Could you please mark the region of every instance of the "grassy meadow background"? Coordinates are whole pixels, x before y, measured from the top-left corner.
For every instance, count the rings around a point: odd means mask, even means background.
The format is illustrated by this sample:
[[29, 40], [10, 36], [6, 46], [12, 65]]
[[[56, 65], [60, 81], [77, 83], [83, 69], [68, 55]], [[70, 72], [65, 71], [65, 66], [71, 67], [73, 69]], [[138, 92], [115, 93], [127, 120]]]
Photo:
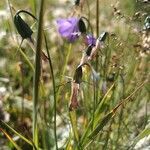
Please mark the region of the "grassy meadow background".
[[[132, 149], [141, 150], [150, 150], [150, 88], [149, 84], [150, 62], [150, 29], [144, 33], [143, 30], [145, 17], [150, 16], [150, 2], [145, 0], [85, 0], [82, 6], [75, 6], [73, 0], [45, 0], [43, 6], [40, 0], [2, 0], [0, 3], [0, 150], [10, 150], [19, 149], [28, 150], [32, 149], [43, 150], [51, 150], [62, 149], [69, 150], [128, 150]], [[94, 37], [98, 38], [102, 32], [109, 32], [104, 43], [104, 48], [98, 50], [97, 56], [90, 63], [96, 71], [98, 76], [95, 80], [93, 77], [91, 71], [88, 67], [83, 67], [83, 75], [78, 97], [79, 107], [69, 112], [69, 108], [71, 93], [71, 85], [75, 70], [79, 64], [82, 56], [82, 52], [86, 47], [80, 37], [75, 43], [70, 43], [58, 34], [56, 20], [60, 18], [68, 18], [74, 11], [74, 16], [84, 16], [88, 19], [92, 27]], [[39, 43], [35, 46], [25, 39], [19, 48], [22, 38], [18, 33], [14, 24], [13, 18], [17, 11], [22, 9], [26, 10], [36, 16], [43, 24], [39, 23], [27, 14], [22, 13], [21, 16], [32, 28], [33, 31], [32, 38]], [[39, 56], [41, 48], [46, 55], [50, 54], [48, 61], [41, 61]], [[44, 32], [46, 39], [41, 35]], [[37, 51], [37, 56], [33, 51]]]

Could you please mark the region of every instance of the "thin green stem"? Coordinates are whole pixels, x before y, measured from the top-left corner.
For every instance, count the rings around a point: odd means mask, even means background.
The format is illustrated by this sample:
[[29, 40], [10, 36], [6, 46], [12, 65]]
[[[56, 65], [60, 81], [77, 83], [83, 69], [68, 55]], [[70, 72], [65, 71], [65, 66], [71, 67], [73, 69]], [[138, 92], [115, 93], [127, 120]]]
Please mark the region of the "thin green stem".
[[33, 86], [33, 141], [36, 147], [38, 147], [38, 134], [37, 117], [38, 108], [39, 98], [39, 87], [41, 71], [41, 56], [42, 40], [42, 34], [43, 18], [43, 12], [44, 4], [44, 0], [41, 0], [40, 3], [39, 20], [38, 25], [38, 29], [36, 41], [37, 41], [36, 48], [35, 65], [34, 81]]
[[[96, 0], [96, 36], [98, 39], [99, 35], [99, 0]], [[94, 103], [97, 104], [98, 100], [98, 85], [98, 84], [94, 86], [96, 86], [94, 92], [95, 93], [94, 96], [95, 94], [94, 98], [95, 96]], [[99, 64], [98, 66], [99, 63], [99, 57], [100, 56], [96, 55], [96, 62], [95, 67], [97, 68], [95, 68], [98, 73], [99, 67], [98, 68]], [[98, 81], [95, 82], [98, 83]]]
[[79, 149], [79, 138], [77, 126], [77, 122], [76, 111], [70, 111], [69, 114], [71, 124], [73, 133], [74, 133], [74, 137], [76, 145], [77, 145], [77, 149]]
[[[96, 0], [96, 36], [98, 39], [99, 35], [99, 0]], [[96, 71], [98, 71], [98, 60], [99, 58], [97, 54], [96, 61]]]
[[15, 14], [18, 15], [21, 13], [25, 13], [29, 15], [36, 20], [38, 19], [34, 16], [34, 15], [29, 12], [25, 10], [20, 10]]
[[33, 65], [30, 61], [26, 54], [22, 51], [21, 47], [19, 46], [18, 50], [28, 64], [34, 73], [35, 70]]
[[35, 0], [28, 0], [30, 1], [30, 5], [32, 9], [32, 11], [34, 14], [35, 16], [36, 14], [36, 9], [37, 1]]
[[56, 88], [55, 79], [53, 69], [53, 67], [50, 55], [48, 48], [47, 39], [46, 40], [46, 35], [44, 35], [44, 36], [46, 47], [48, 58], [50, 68], [52, 80], [53, 88], [54, 103], [54, 131], [55, 141], [56, 149], [58, 149], [57, 138], [57, 131], [56, 122], [57, 108], [57, 101]]
[[[95, 80], [97, 81], [93, 81], [94, 85], [93, 83], [93, 91], [94, 89], [93, 96], [94, 101], [93, 104], [93, 114], [92, 119], [93, 117], [92, 125], [93, 123], [92, 128], [93, 129], [94, 128], [93, 124], [94, 126], [95, 114], [94, 116], [95, 111], [95, 108], [98, 102], [98, 82], [96, 78]], [[99, 31], [99, 0], [96, 0], [96, 35], [98, 39]], [[95, 64], [96, 70], [98, 73], [98, 62], [99, 64], [98, 58], [99, 60], [98, 54], [96, 57], [96, 63]]]
[[[62, 72], [61, 76], [60, 83], [61, 84], [65, 74], [67, 65], [70, 55], [72, 47], [72, 44], [69, 45], [69, 46], [65, 60], [64, 66]], [[59, 95], [61, 91], [61, 89], [60, 87], [57, 93], [57, 101], [59, 101]]]

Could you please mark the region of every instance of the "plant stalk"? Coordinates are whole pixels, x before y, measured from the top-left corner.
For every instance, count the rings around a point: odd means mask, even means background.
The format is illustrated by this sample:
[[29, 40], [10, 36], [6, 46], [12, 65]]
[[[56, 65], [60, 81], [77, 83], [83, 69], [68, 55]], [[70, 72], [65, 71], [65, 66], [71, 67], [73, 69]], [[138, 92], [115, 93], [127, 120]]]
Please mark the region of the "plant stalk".
[[38, 125], [37, 118], [38, 109], [39, 97], [39, 90], [41, 70], [41, 56], [42, 40], [42, 35], [43, 19], [43, 12], [44, 4], [44, 0], [41, 0], [40, 3], [40, 9], [39, 13], [38, 30], [36, 40], [37, 41], [36, 44], [36, 48], [35, 65], [34, 81], [33, 84], [33, 141], [36, 147], [37, 149], [38, 147], [38, 128], [37, 123]]

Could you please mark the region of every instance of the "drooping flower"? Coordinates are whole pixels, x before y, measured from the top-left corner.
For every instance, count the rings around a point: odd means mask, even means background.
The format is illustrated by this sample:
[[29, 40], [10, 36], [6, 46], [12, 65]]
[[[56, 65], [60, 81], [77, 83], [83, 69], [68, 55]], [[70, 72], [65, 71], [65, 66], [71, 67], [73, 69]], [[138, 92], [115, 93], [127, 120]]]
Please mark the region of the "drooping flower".
[[79, 39], [79, 35], [83, 35], [85, 41], [84, 41], [87, 46], [91, 45], [94, 46], [96, 45], [96, 40], [92, 34], [86, 34], [87, 31], [86, 26], [83, 20], [86, 18], [83, 17], [79, 18], [73, 17], [72, 18], [62, 19], [58, 19], [57, 21], [58, 31], [61, 36], [65, 38], [70, 42], [74, 42], [78, 37]]
[[58, 30], [59, 34], [63, 37], [67, 38], [70, 42], [74, 42], [79, 36], [80, 32], [79, 30], [78, 23], [79, 19], [74, 17], [66, 19], [59, 19], [57, 20]]
[[89, 45], [95, 46], [96, 44], [96, 38], [93, 38], [95, 37], [91, 34], [87, 34], [86, 37], [86, 44]]

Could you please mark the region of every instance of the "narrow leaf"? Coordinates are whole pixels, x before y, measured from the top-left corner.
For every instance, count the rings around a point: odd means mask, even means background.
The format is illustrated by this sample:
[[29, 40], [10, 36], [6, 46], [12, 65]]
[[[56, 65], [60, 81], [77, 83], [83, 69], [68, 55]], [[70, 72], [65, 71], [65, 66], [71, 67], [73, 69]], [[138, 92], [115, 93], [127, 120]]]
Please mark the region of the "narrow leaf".
[[135, 143], [138, 143], [138, 141], [149, 135], [150, 135], [150, 125], [149, 127], [144, 129], [137, 137], [133, 140], [132, 147], [137, 144]]
[[26, 138], [15, 130], [10, 126], [6, 123], [1, 120], [0, 122], [4, 124], [3, 125], [9, 129], [11, 130], [9, 131], [11, 131], [17, 135], [23, 140], [30, 145], [33, 146], [33, 143]]
[[15, 143], [17, 142], [13, 142], [15, 141], [10, 137], [10, 135], [5, 132], [1, 127], [0, 129], [1, 133], [2, 131], [3, 133], [7, 138], [14, 146], [17, 150], [21, 150], [21, 148]]
[[113, 111], [111, 112], [105, 116], [102, 120], [92, 132], [93, 133], [89, 133], [91, 134], [87, 137], [89, 138], [90, 138], [90, 139], [95, 137], [103, 128], [110, 120], [114, 115], [114, 112]]

